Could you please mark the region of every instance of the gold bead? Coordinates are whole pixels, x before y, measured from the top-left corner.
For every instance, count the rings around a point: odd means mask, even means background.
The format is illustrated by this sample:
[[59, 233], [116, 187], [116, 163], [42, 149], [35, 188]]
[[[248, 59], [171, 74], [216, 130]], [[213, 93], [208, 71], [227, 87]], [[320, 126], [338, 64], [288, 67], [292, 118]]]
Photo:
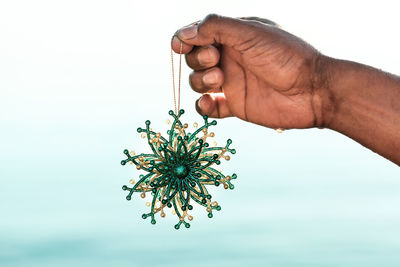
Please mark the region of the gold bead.
[[229, 161], [230, 160], [230, 156], [228, 155], [224, 157], [225, 159], [225, 160]]
[[227, 180], [231, 180], [231, 176], [226, 176], [225, 180], [226, 179]]
[[141, 195], [142, 198], [145, 198], [146, 196], [145, 192], [142, 192]]
[[163, 211], [160, 215], [163, 219], [166, 215]]
[[132, 161], [128, 161], [130, 162], [128, 163], [132, 165], [134, 163]]
[[183, 128], [188, 128], [188, 124], [186, 122], [183, 126]]
[[141, 138], [146, 138], [146, 134], [144, 133], [142, 133], [141, 136]]
[[214, 146], [217, 146], [218, 144], [215, 140], [213, 143]]
[[215, 135], [214, 131], [213, 133], [212, 131], [210, 134], [210, 137], [214, 137]]
[[219, 204], [215, 201], [210, 204], [213, 206], [217, 206]]
[[156, 136], [158, 138], [162, 137], [161, 136], [161, 133], [157, 133]]
[[190, 216], [189, 214], [188, 219], [190, 221], [194, 220], [193, 219], [193, 216]]
[[142, 157], [141, 155], [138, 159], [140, 160], [138, 161], [143, 161], [144, 159], [143, 155]]
[[152, 204], [150, 202], [146, 202], [145, 206], [146, 205], [148, 207]]
[[141, 169], [141, 165], [136, 165], [136, 169], [139, 170]]
[[207, 212], [211, 212], [212, 209], [209, 207], [207, 207], [206, 210]]
[[198, 127], [198, 123], [196, 122], [194, 122], [193, 125], [196, 129]]
[[228, 189], [229, 186], [226, 184], [224, 184], [224, 189]]
[[129, 154], [131, 155], [129, 156], [133, 156], [132, 157], [136, 155], [135, 151], [133, 150], [131, 150]]
[[129, 183], [131, 184], [135, 184], [135, 180], [134, 179], [130, 179]]

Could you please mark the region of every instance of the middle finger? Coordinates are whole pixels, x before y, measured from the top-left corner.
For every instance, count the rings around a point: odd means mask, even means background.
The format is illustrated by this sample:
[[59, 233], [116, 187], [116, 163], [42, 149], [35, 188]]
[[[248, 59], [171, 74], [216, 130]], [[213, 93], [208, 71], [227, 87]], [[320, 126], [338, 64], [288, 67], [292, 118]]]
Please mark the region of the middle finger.
[[187, 65], [195, 71], [207, 69], [211, 67], [216, 66], [218, 63], [220, 58], [220, 54], [217, 48], [212, 45], [207, 45], [209, 46], [196, 47], [189, 53], [186, 55], [186, 59]]

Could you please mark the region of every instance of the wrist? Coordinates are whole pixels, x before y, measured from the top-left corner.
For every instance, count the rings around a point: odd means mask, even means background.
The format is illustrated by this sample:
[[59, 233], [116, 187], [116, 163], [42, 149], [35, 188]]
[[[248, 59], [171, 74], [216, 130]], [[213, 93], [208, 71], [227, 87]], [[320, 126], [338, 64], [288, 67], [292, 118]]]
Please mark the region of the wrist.
[[314, 126], [320, 128], [330, 128], [333, 119], [335, 114], [335, 98], [334, 91], [336, 87], [335, 80], [334, 80], [336, 75], [335, 68], [337, 68], [337, 60], [326, 56], [321, 54], [318, 54], [315, 60], [312, 81], [313, 96], [312, 97], [312, 106], [313, 108], [315, 121], [314, 122]]

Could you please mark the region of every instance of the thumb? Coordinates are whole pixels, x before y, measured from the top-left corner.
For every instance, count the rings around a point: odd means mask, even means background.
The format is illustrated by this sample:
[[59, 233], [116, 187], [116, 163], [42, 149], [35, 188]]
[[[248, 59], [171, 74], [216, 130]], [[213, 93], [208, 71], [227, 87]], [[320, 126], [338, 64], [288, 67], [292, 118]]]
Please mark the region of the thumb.
[[248, 36], [255, 32], [248, 29], [254, 26], [243, 20], [211, 14], [197, 24], [194, 24], [183, 28], [177, 31], [176, 36], [187, 45], [196, 46], [202, 46], [216, 44], [221, 44], [229, 46], [234, 46], [242, 43], [249, 39], [253, 38], [253, 36]]

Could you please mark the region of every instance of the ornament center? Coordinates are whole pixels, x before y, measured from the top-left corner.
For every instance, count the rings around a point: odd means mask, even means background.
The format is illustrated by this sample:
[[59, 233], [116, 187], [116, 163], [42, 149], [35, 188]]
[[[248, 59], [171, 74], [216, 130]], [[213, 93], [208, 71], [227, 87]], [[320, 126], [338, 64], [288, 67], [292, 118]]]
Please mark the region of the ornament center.
[[189, 169], [184, 165], [180, 164], [181, 165], [177, 165], [174, 169], [174, 173], [177, 178], [181, 179], [185, 178], [188, 174], [189, 173]]

